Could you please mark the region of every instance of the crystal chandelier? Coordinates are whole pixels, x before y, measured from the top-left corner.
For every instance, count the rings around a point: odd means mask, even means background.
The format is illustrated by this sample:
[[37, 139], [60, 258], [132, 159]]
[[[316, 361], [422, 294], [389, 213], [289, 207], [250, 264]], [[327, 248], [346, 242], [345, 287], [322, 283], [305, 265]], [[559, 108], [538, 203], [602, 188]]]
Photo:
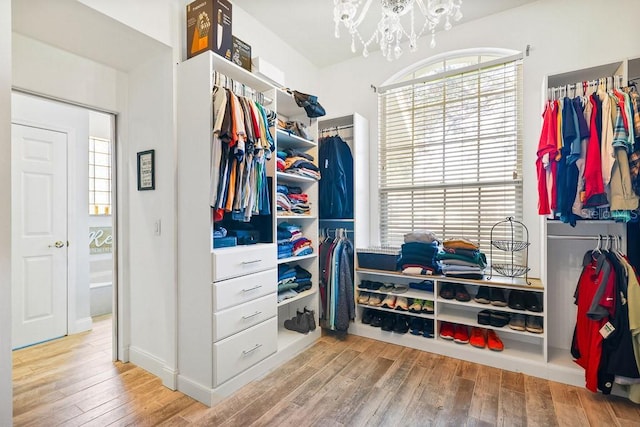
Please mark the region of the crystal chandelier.
[[[431, 31], [431, 48], [435, 47], [435, 31], [439, 24], [444, 21], [444, 29], [448, 30], [452, 27], [451, 20], [458, 21], [462, 18], [461, 8], [462, 0], [379, 0], [381, 5], [381, 18], [374, 33], [365, 41], [358, 29], [369, 9], [373, 0], [365, 0], [359, 15], [357, 11], [363, 0], [334, 0], [335, 37], [340, 38], [340, 23], [344, 24], [351, 36], [351, 51], [356, 53], [356, 40], [363, 46], [362, 53], [365, 58], [369, 53], [369, 47], [374, 41], [379, 45], [383, 55], [390, 61], [399, 58], [402, 53], [401, 43], [404, 37], [408, 38], [410, 51], [415, 51], [417, 47], [417, 40], [427, 31]], [[415, 7], [424, 18], [424, 22], [420, 30], [416, 31], [414, 23]], [[409, 15], [408, 22], [410, 26], [407, 31], [400, 20], [404, 15]]]

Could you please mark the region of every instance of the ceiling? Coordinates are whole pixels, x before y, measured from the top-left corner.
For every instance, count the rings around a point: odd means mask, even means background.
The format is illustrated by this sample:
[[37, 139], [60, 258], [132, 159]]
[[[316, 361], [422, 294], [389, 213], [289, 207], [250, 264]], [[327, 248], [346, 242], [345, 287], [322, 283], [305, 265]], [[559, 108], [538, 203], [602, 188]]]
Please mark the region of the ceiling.
[[[355, 54], [350, 51], [350, 39], [346, 31], [342, 31], [340, 40], [334, 37], [333, 6], [331, 0], [233, 0], [233, 4], [241, 8], [263, 24], [317, 66], [322, 68], [337, 63], [341, 62], [361, 54], [361, 46]], [[463, 18], [456, 25], [490, 15], [531, 2], [536, 0], [465, 0], [462, 6]], [[374, 2], [361, 27], [373, 29], [380, 15], [379, 11]], [[424, 38], [419, 41], [420, 47], [428, 46], [429, 40]], [[362, 38], [368, 38], [372, 32], [367, 32]], [[440, 35], [436, 34], [436, 41]]]

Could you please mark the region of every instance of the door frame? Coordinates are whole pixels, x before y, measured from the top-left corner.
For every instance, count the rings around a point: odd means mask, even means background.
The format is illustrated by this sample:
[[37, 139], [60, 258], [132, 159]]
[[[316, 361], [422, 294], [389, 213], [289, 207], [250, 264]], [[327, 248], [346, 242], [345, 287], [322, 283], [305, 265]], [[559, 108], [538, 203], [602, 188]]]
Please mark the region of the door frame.
[[[120, 174], [118, 166], [118, 129], [117, 124], [118, 114], [114, 112], [26, 90], [16, 87], [12, 87], [12, 92], [62, 104], [111, 115], [112, 120], [112, 222], [114, 241], [113, 248], [112, 319], [112, 360], [128, 361], [126, 355], [119, 352], [119, 346], [123, 346], [124, 322], [122, 316], [121, 304], [126, 304], [121, 297], [123, 293], [121, 288], [120, 271], [118, 267], [121, 255], [121, 237], [118, 227], [120, 214], [117, 201], [119, 193], [118, 191]], [[78, 247], [72, 243], [78, 240], [74, 229], [67, 224], [67, 237], [71, 243], [68, 247], [67, 278], [67, 335], [71, 332], [70, 325], [75, 325], [77, 320], [75, 308], [75, 304], [70, 304], [76, 300], [76, 278], [72, 268], [78, 257]], [[73, 159], [78, 149], [77, 144], [71, 144], [67, 142], [67, 195], [72, 190], [69, 178], [70, 164], [75, 163], [68, 160]], [[46, 129], [62, 132], [74, 137], [67, 139], [75, 141], [77, 136], [75, 129], [47, 123]], [[41, 128], [45, 128], [42, 123], [33, 122], [19, 117], [14, 117], [12, 112], [11, 123]], [[67, 197], [67, 219], [72, 208], [70, 198]]]

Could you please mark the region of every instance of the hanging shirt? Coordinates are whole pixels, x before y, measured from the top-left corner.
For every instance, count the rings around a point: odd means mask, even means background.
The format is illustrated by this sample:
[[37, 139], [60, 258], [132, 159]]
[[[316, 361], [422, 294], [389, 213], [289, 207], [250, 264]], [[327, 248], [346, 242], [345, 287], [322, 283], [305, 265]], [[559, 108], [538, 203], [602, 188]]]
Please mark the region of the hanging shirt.
[[556, 140], [557, 136], [556, 110], [552, 101], [548, 101], [543, 114], [543, 125], [538, 145], [537, 154], [536, 166], [538, 182], [538, 213], [542, 215], [547, 215], [551, 213], [551, 195], [553, 183], [552, 178], [553, 173], [552, 170], [555, 169], [555, 158], [557, 150], [557, 144]]
[[590, 97], [591, 108], [592, 106], [590, 133], [589, 141], [586, 152], [584, 177], [585, 183], [585, 193], [583, 203], [584, 207], [595, 207], [603, 205], [607, 203], [607, 198], [604, 192], [604, 187], [602, 175], [602, 168], [600, 144], [600, 133], [597, 131], [598, 127], [598, 117], [602, 117], [602, 114], [598, 108], [598, 103], [599, 99], [595, 94]]

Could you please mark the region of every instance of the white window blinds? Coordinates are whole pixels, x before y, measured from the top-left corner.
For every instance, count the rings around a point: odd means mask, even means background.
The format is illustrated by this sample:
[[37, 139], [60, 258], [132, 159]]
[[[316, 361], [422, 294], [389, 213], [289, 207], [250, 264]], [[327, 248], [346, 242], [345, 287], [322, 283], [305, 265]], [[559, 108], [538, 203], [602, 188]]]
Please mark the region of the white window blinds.
[[[481, 250], [489, 254], [491, 226], [509, 216], [521, 221], [522, 215], [522, 82], [521, 59], [506, 61], [494, 61], [392, 85], [379, 94], [379, 184], [381, 243], [385, 246], [400, 246], [403, 242], [403, 235], [413, 230], [430, 229], [442, 238], [464, 237], [481, 244]], [[494, 230], [494, 239], [509, 239], [503, 231]], [[494, 249], [494, 262], [506, 261], [507, 254], [497, 255]]]

